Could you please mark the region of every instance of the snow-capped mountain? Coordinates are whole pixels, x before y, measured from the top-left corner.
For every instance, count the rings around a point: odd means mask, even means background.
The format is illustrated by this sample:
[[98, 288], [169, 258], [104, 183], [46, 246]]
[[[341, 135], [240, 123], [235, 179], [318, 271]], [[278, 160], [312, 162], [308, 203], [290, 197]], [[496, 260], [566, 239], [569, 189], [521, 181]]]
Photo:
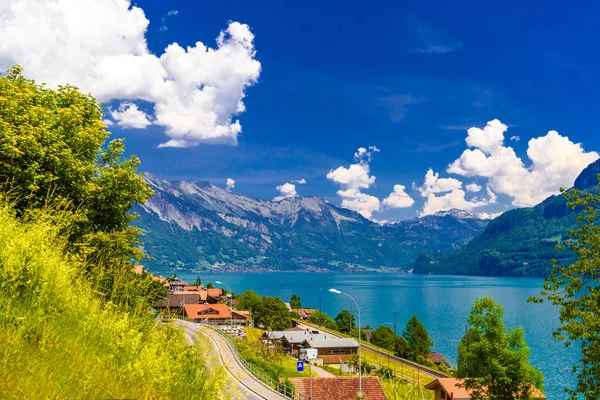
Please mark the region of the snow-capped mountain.
[[447, 252], [463, 246], [486, 227], [488, 220], [455, 210], [442, 215], [433, 215], [381, 226], [353, 211], [337, 207], [318, 197], [299, 197], [273, 201], [253, 198], [232, 193], [205, 182], [164, 181], [146, 173], [145, 178], [154, 191], [154, 196], [136, 210], [140, 215], [136, 223], [144, 232], [144, 249], [154, 259], [146, 262], [151, 268], [164, 270], [176, 268], [189, 269], [302, 270], [342, 270], [372, 268], [394, 268], [409, 267], [422, 252]]
[[453, 209], [445, 211], [439, 211], [433, 214], [436, 216], [452, 216], [459, 219], [469, 219], [488, 220], [492, 220], [502, 214], [502, 212], [495, 213], [475, 212], [457, 209]]

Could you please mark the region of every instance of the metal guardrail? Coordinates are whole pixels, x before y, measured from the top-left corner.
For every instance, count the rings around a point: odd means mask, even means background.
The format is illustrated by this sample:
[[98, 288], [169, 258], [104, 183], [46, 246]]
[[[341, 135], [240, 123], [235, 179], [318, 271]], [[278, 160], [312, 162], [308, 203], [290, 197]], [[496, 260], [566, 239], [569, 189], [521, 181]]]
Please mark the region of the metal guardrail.
[[230, 336], [215, 327], [209, 327], [222, 336], [231, 350], [236, 359], [253, 377], [278, 393], [283, 395], [291, 399], [303, 400], [303, 396], [301, 392], [296, 392], [294, 388], [283, 384], [264, 373], [241, 357], [234, 344]]

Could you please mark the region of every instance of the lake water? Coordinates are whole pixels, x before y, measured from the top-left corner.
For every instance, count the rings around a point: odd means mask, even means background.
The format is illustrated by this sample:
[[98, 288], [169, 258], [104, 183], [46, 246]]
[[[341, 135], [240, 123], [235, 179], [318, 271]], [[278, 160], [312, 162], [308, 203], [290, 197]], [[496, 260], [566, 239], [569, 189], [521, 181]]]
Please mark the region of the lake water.
[[[505, 308], [504, 320], [507, 327], [524, 326], [526, 339], [532, 351], [531, 362], [544, 373], [546, 394], [550, 400], [564, 399], [563, 387], [575, 387], [575, 378], [569, 370], [580, 358], [577, 348], [566, 348], [552, 337], [552, 331], [559, 325], [558, 310], [549, 304], [528, 304], [527, 297], [539, 295], [543, 283], [543, 279], [448, 276], [425, 276], [405, 274], [335, 274], [303, 273], [235, 274], [200, 274], [204, 284], [219, 280], [229, 285], [238, 294], [250, 289], [262, 295], [277, 296], [288, 302], [292, 294], [300, 295], [304, 307], [319, 308], [333, 318], [342, 309], [350, 309], [350, 299], [328, 292], [331, 287], [351, 294], [361, 307], [361, 322], [376, 327], [383, 323], [393, 324], [393, 311], [397, 312], [397, 331], [402, 332], [407, 320], [414, 314], [423, 322], [435, 343], [434, 351], [442, 353], [451, 364], [456, 364], [458, 342], [464, 333], [466, 320], [475, 298], [487, 295], [493, 298]], [[180, 273], [177, 277], [193, 282], [198, 274]]]

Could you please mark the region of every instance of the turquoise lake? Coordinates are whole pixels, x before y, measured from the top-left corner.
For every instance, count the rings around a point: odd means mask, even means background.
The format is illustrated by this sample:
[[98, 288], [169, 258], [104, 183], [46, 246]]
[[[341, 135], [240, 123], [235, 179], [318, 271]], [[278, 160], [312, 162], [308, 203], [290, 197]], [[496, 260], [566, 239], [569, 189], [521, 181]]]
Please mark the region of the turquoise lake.
[[[407, 320], [414, 314], [423, 322], [435, 343], [434, 351], [442, 353], [451, 364], [456, 364], [458, 342], [464, 333], [467, 316], [475, 298], [487, 295], [499, 302], [505, 309], [504, 321], [508, 328], [523, 325], [532, 354], [530, 359], [535, 366], [541, 369], [545, 377], [545, 389], [548, 399], [557, 400], [565, 398], [563, 387], [575, 387], [575, 378], [569, 370], [580, 358], [578, 349], [573, 347], [568, 349], [552, 337], [552, 333], [559, 323], [557, 309], [546, 302], [542, 304], [528, 304], [527, 297], [539, 295], [543, 282], [540, 278], [510, 278], [418, 275], [402, 274], [336, 274], [302, 273], [234, 274], [211, 274], [205, 273], [200, 275], [204, 283], [218, 280], [227, 284], [238, 294], [250, 289], [262, 295], [277, 296], [288, 302], [292, 294], [300, 295], [304, 307], [319, 308], [333, 318], [342, 309], [350, 309], [350, 300], [346, 297], [329, 293], [331, 287], [348, 293], [356, 299], [361, 309], [361, 322], [376, 327], [383, 323], [393, 324], [393, 311], [397, 312], [397, 329], [400, 334]], [[178, 273], [179, 278], [193, 282], [198, 274]]]

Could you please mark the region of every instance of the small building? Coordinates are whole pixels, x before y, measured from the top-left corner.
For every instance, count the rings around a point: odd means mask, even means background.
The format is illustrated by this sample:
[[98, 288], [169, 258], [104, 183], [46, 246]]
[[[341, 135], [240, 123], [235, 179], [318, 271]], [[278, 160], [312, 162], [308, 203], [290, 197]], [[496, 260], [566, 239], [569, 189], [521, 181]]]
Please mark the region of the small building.
[[[312, 377], [312, 400], [355, 400], [359, 391], [359, 377]], [[378, 377], [370, 376], [362, 376], [362, 384], [363, 398], [370, 400], [387, 400], [384, 390]], [[289, 378], [295, 388], [294, 399], [309, 399], [311, 384], [311, 378]]]
[[358, 352], [359, 344], [354, 338], [341, 338], [335, 337], [329, 334], [309, 334], [305, 340], [300, 345], [300, 347], [312, 348], [318, 350], [318, 358], [322, 360], [324, 364], [342, 364], [346, 363], [352, 355]]
[[201, 298], [200, 293], [196, 292], [181, 291], [177, 291], [172, 293], [168, 294], [167, 299], [159, 300], [155, 306], [157, 309], [161, 309], [168, 308], [175, 310], [182, 310], [185, 304], [201, 304]]
[[219, 303], [222, 299], [223, 295], [223, 293], [222, 289], [218, 288], [213, 288], [209, 289], [203, 288], [200, 291], [205, 293], [205, 301], [210, 304], [215, 304]]
[[311, 308], [303, 308], [301, 309], [291, 309], [291, 312], [298, 314], [302, 320], [307, 320], [310, 318], [311, 314], [315, 312], [315, 309]]
[[442, 354], [438, 353], [430, 353], [427, 357], [427, 359], [435, 364], [439, 367], [439, 366], [443, 365], [448, 368], [452, 368], [449, 362], [444, 358]]
[[[462, 379], [450, 378], [439, 378], [425, 385], [425, 388], [434, 391], [434, 400], [470, 400], [471, 396], [468, 389], [460, 386], [464, 381]], [[531, 398], [537, 400], [545, 400], [546, 396], [542, 393], [537, 388], [533, 388]]]
[[226, 324], [230, 323], [232, 319], [232, 315], [226, 304], [186, 304], [184, 307], [186, 317], [187, 317], [193, 322], [213, 324]]
[[169, 281], [171, 282], [166, 282], [165, 285], [166, 286], [168, 291], [171, 292], [180, 291], [184, 291], [186, 286], [189, 286], [187, 282], [179, 281]]
[[304, 348], [310, 348], [317, 349], [318, 353], [318, 358], [325, 364], [342, 364], [347, 362], [351, 355], [357, 353], [358, 349], [358, 342], [352, 338], [340, 338], [327, 334], [313, 334], [308, 331], [300, 329], [294, 328], [290, 330], [265, 332], [261, 338], [264, 342], [276, 342], [281, 345], [284, 350], [294, 356], [298, 354], [299, 349]]
[[232, 317], [232, 322], [233, 324], [242, 325], [250, 325], [250, 323], [253, 319], [251, 312], [246, 310], [233, 310], [231, 311]]

